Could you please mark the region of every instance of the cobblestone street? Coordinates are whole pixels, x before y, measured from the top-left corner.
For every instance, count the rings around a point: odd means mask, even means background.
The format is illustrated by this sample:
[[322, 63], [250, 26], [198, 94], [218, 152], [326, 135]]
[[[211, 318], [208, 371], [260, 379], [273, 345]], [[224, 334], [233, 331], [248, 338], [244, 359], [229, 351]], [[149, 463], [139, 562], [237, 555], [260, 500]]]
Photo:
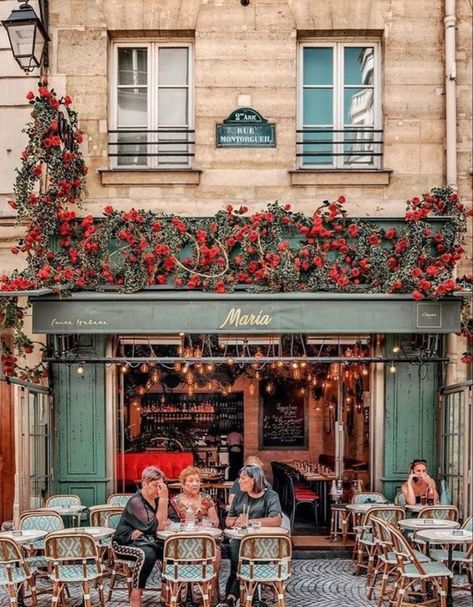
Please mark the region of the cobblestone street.
[[[286, 590], [286, 607], [364, 607], [375, 606], [375, 600], [367, 601], [364, 576], [358, 577], [353, 575], [353, 566], [350, 559], [334, 558], [324, 559], [297, 559], [293, 561], [292, 576]], [[454, 592], [454, 607], [471, 607], [472, 603], [471, 595], [467, 592]], [[109, 603], [110, 607], [120, 607], [127, 604], [126, 592], [120, 588], [113, 593], [113, 600]], [[149, 607], [157, 605], [157, 598], [154, 592], [149, 591], [144, 593], [144, 606]], [[73, 607], [77, 607], [82, 603], [76, 590], [77, 586], [71, 587], [72, 597], [67, 604]], [[39, 607], [47, 607], [50, 603], [50, 595], [44, 594], [39, 597]], [[10, 603], [2, 587], [0, 607], [9, 607]], [[226, 578], [228, 567], [228, 561], [223, 561], [223, 568], [222, 583]], [[92, 596], [94, 606], [98, 605], [98, 598], [94, 592]], [[26, 605], [32, 604], [27, 600]]]

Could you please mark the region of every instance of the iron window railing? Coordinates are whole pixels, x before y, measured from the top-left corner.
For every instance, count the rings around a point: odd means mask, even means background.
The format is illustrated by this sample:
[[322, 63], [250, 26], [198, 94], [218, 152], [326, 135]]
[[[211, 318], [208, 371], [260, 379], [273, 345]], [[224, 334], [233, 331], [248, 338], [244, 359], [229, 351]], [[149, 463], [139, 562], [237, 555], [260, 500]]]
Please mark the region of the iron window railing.
[[354, 126], [343, 129], [336, 129], [329, 127], [306, 127], [297, 130], [296, 144], [297, 148], [296, 152], [299, 168], [339, 168], [354, 169], [381, 168], [381, 161], [383, 153], [383, 131], [372, 127], [360, 126]]
[[112, 160], [112, 165], [117, 168], [125, 167], [150, 168], [188, 168], [192, 166], [195, 153], [195, 130], [181, 127], [163, 127], [156, 129], [134, 128], [109, 130], [108, 155]]

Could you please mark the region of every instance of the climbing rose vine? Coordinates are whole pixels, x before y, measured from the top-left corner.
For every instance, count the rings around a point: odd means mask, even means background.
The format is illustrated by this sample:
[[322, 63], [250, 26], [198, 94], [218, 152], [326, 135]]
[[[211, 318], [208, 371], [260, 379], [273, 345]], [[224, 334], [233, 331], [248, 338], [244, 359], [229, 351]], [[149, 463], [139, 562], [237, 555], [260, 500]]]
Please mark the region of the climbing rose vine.
[[[130, 293], [151, 286], [205, 290], [223, 293], [242, 287], [255, 292], [303, 291], [308, 292], [322, 291], [409, 294], [416, 300], [439, 298], [472, 285], [472, 275], [455, 280], [452, 271], [461, 258], [468, 211], [451, 188], [438, 188], [408, 201], [404, 220], [388, 228], [373, 220], [349, 217], [343, 195], [335, 201], [324, 200], [309, 216], [275, 202], [260, 212], [250, 213], [246, 207], [228, 205], [213, 217], [188, 219], [180, 216], [133, 209], [124, 211], [105, 206], [102, 217], [79, 216], [76, 208], [84, 194], [86, 169], [79, 148], [82, 137], [77, 127], [77, 115], [71, 110], [69, 98], [59, 100], [53, 91], [41, 86], [37, 95], [30, 94], [34, 121], [25, 127], [30, 140], [23, 154], [11, 206], [17, 209], [20, 221], [26, 222], [27, 232], [13, 252], [27, 254], [27, 266], [23, 271], [0, 277], [0, 290], [9, 291], [45, 287], [65, 293], [83, 289], [101, 290], [111, 286]], [[58, 140], [56, 120], [58, 103], [67, 107], [73, 134], [73, 150], [64, 150]], [[432, 216], [442, 219], [431, 223]]]

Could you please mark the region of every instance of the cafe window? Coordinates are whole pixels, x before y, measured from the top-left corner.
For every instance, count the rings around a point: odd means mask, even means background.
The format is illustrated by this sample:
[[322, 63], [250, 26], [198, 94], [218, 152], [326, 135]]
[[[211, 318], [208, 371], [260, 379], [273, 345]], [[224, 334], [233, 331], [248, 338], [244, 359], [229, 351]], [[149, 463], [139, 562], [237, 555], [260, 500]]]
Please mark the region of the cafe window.
[[192, 167], [194, 152], [192, 81], [192, 44], [147, 42], [114, 44], [113, 49], [111, 84], [111, 105], [108, 152], [112, 168], [162, 169], [185, 168]]
[[303, 169], [381, 169], [382, 146], [380, 87], [379, 46], [375, 43], [344, 42], [306, 43], [300, 45], [299, 102], [297, 140], [298, 168]]

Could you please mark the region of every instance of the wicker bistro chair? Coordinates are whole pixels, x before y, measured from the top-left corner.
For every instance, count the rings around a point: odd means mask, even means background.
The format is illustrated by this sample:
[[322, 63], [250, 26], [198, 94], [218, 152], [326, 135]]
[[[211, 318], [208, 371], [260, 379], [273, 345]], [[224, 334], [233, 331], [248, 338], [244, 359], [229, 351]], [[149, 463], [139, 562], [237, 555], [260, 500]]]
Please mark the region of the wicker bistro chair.
[[168, 538], [164, 544], [162, 578], [165, 585], [165, 593], [168, 599], [168, 603], [172, 607], [176, 606], [181, 589], [189, 584], [197, 585], [202, 595], [203, 607], [210, 607], [212, 582], [216, 577], [217, 573], [215, 565], [217, 546], [214, 538], [204, 533], [192, 533], [175, 535]]
[[122, 506], [118, 506], [113, 508], [93, 508], [90, 512], [90, 526], [107, 526], [107, 520], [109, 516], [117, 515], [121, 515], [123, 508]]
[[401, 491], [399, 491], [396, 495], [394, 500], [394, 504], [398, 506], [405, 507], [406, 503], [406, 499], [403, 492]]
[[[59, 494], [48, 497], [46, 501], [46, 506], [52, 509], [55, 507], [68, 507], [79, 506], [81, 505], [81, 501], [79, 496], [71, 494]], [[81, 514], [77, 514], [72, 517], [74, 522], [76, 526], [80, 526], [81, 518]]]
[[125, 507], [127, 503], [129, 500], [133, 495], [132, 493], [116, 493], [110, 495], [107, 500], [107, 504], [121, 507]]
[[[374, 541], [376, 542], [378, 549], [377, 557], [367, 594], [368, 599], [371, 599], [373, 592], [375, 591], [378, 578], [381, 574], [381, 585], [378, 592], [377, 607], [381, 607], [384, 601], [388, 600], [393, 592], [394, 588], [389, 586], [389, 582], [390, 578], [396, 581], [398, 576], [397, 571], [397, 557], [393, 550], [393, 544], [390, 530], [385, 520], [372, 515], [370, 521], [373, 528]], [[429, 558], [419, 551], [413, 551], [420, 562], [430, 562]]]
[[[436, 505], [432, 506], [427, 506], [419, 511], [418, 518], [435, 518], [454, 521], [457, 521], [459, 515], [457, 507], [452, 505]], [[415, 533], [409, 533], [407, 537], [419, 548], [425, 551], [426, 543], [423, 539], [416, 537]]]
[[[49, 532], [57, 531], [64, 528], [64, 524], [60, 515], [53, 511], [25, 511], [20, 515], [19, 528], [22, 530], [41, 530]], [[25, 559], [29, 566], [41, 569], [46, 569], [48, 563], [44, 553], [44, 539], [40, 539], [35, 541], [28, 545], [24, 546], [27, 555]]]
[[0, 541], [0, 586], [6, 586], [9, 594], [11, 607], [17, 607], [17, 593], [19, 586], [25, 583], [30, 587], [31, 591], [33, 605], [37, 606], [37, 599], [35, 579], [35, 570], [29, 568], [28, 564], [22, 555], [20, 547], [13, 540], [3, 537]]
[[240, 545], [238, 570], [237, 575], [240, 581], [240, 607], [251, 607], [256, 588], [260, 585], [269, 585], [276, 591], [278, 607], [285, 607], [284, 584], [290, 576], [292, 550], [291, 541], [288, 535], [275, 534], [273, 535], [249, 535], [243, 538]]
[[354, 504], [363, 504], [368, 503], [377, 504], [381, 504], [386, 502], [386, 498], [383, 494], [376, 492], [362, 492], [354, 495], [352, 502]]
[[[453, 575], [444, 564], [435, 562], [420, 562], [407, 540], [393, 525], [386, 523], [389, 529], [397, 562], [398, 578], [392, 602], [397, 607], [412, 607], [411, 598], [420, 596], [420, 600], [415, 601], [417, 605], [430, 605], [434, 602], [439, 602], [441, 607], [447, 607], [447, 590], [448, 580]], [[427, 593], [427, 584], [430, 584], [433, 595], [433, 600]]]
[[98, 547], [93, 538], [85, 533], [71, 531], [67, 533], [63, 532], [52, 533], [45, 537], [45, 553], [50, 565], [49, 576], [53, 584], [53, 592], [52, 605], [56, 604], [60, 598], [67, 584], [79, 582], [82, 586], [84, 607], [91, 607], [90, 587], [93, 583], [97, 583], [100, 605], [104, 607], [103, 576]]
[[[124, 577], [127, 585], [128, 597], [130, 597], [133, 584], [132, 585], [133, 579], [132, 573], [134, 565], [134, 561], [129, 559], [121, 558], [111, 546], [110, 549], [109, 564], [112, 570], [111, 574], [108, 597], [107, 601], [111, 601], [113, 591], [115, 587], [115, 583], [118, 576]], [[109, 513], [105, 519], [105, 526], [116, 529], [121, 517], [121, 512], [116, 513]]]
[[[373, 531], [372, 518], [377, 517], [382, 520], [389, 522], [396, 526], [399, 520], [404, 517], [404, 511], [401, 507], [388, 505], [384, 506], [374, 506], [367, 511], [363, 518], [360, 530], [357, 534], [355, 545], [356, 545], [356, 557], [355, 573], [358, 575], [363, 567], [367, 570], [367, 583], [370, 584], [374, 568], [375, 561], [378, 550], [378, 546]], [[363, 561], [366, 554], [367, 560], [366, 565]]]

